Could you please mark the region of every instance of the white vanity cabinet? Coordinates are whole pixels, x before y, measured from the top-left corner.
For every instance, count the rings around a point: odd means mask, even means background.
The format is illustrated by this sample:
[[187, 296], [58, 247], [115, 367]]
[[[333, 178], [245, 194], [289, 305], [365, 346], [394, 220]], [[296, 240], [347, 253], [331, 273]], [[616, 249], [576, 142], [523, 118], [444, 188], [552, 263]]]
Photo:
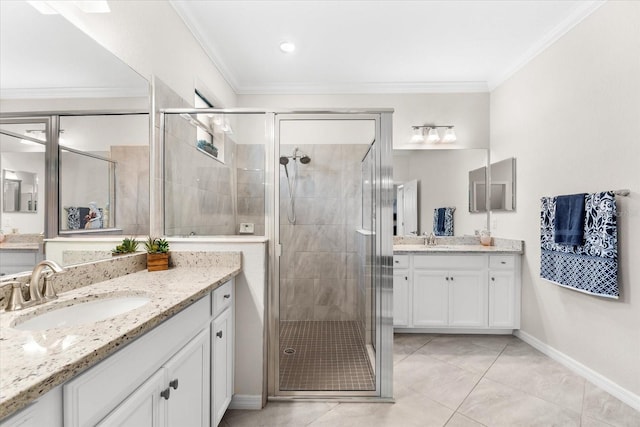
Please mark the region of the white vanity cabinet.
[[492, 255], [489, 258], [489, 328], [506, 328], [519, 329], [520, 325], [520, 293], [521, 291], [519, 282], [520, 266], [520, 261], [519, 256], [511, 255], [500, 256], [498, 255]]
[[[520, 302], [519, 255], [457, 254], [400, 254], [394, 256], [394, 327], [399, 330], [409, 332], [507, 332], [519, 328]], [[404, 267], [398, 266], [395, 259], [406, 259]], [[402, 280], [406, 276], [410, 280]]]
[[212, 392], [211, 425], [217, 426], [222, 418], [232, 399], [234, 384], [234, 323], [234, 288], [230, 281], [213, 292], [213, 318], [210, 329], [212, 346], [211, 369], [211, 386]]
[[210, 296], [201, 299], [90, 369], [63, 385], [64, 426], [69, 427], [93, 425], [108, 426], [204, 426], [217, 425], [229, 405], [233, 392], [234, 325], [233, 279], [215, 290]]
[[394, 314], [393, 325], [397, 327], [406, 327], [410, 324], [411, 308], [409, 297], [410, 282], [409, 255], [394, 255], [393, 285], [393, 312]]
[[207, 330], [203, 330], [181, 350], [128, 397], [114, 410], [97, 425], [102, 426], [160, 427], [167, 426], [203, 426], [208, 423], [209, 413], [209, 386], [208, 382], [209, 364], [209, 334]]

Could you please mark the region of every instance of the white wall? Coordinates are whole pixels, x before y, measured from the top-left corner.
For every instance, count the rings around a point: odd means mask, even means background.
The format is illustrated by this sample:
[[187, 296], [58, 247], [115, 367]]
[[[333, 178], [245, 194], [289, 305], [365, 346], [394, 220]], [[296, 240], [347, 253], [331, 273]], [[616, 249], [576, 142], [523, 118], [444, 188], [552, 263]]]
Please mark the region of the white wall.
[[433, 210], [442, 207], [455, 207], [454, 218], [454, 236], [473, 235], [475, 230], [487, 229], [487, 213], [469, 213], [468, 171], [486, 166], [487, 162], [487, 150], [481, 149], [473, 150], [447, 150], [395, 151], [393, 157], [394, 169], [393, 176], [395, 184], [415, 179], [419, 179], [419, 232], [429, 234], [433, 229]]
[[194, 90], [197, 86], [217, 107], [234, 107], [236, 102], [236, 95], [172, 7], [168, 1], [109, 1], [111, 12], [106, 14], [87, 14], [82, 12], [70, 2], [56, 1], [55, 6], [63, 16], [131, 67], [149, 81], [153, 75], [157, 76], [192, 105], [194, 101]]
[[[525, 240], [525, 252], [523, 265], [522, 330], [588, 367], [635, 395], [636, 402], [640, 402], [640, 216], [640, 27], [640, 2], [611, 2], [600, 8], [528, 64], [510, 79], [491, 93], [491, 157], [498, 159], [513, 156], [517, 158], [517, 209], [515, 213], [492, 214], [494, 235]], [[619, 278], [622, 296], [618, 301], [590, 296], [554, 285], [539, 278], [540, 260], [540, 198], [544, 196], [622, 189], [631, 189], [631, 196], [618, 198], [619, 224]]]
[[[454, 125], [458, 139], [457, 143], [452, 145], [458, 148], [489, 148], [489, 93], [456, 93], [454, 94], [376, 94], [354, 95], [350, 94], [322, 95], [238, 95], [238, 103], [239, 107], [307, 108], [394, 108], [393, 121], [393, 148], [407, 148], [407, 144], [413, 133], [411, 126], [427, 124]], [[415, 144], [409, 147], [414, 148]]]

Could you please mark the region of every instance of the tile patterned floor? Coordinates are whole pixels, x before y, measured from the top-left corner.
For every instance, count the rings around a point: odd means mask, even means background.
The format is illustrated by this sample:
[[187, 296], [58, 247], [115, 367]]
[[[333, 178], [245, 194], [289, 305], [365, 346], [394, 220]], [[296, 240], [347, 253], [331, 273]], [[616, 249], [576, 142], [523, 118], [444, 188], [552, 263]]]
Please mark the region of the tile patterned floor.
[[374, 375], [369, 362], [360, 332], [355, 321], [282, 321], [281, 325], [280, 338], [280, 389], [290, 391], [352, 391], [375, 390]]
[[302, 402], [271, 402], [261, 411], [228, 410], [222, 422], [221, 426], [309, 426], [390, 427], [419, 426], [476, 427], [481, 426], [498, 427], [527, 426], [640, 427], [640, 413], [539, 352], [527, 344], [512, 336], [488, 336], [409, 334], [396, 334], [394, 340], [394, 390], [395, 404], [369, 403]]

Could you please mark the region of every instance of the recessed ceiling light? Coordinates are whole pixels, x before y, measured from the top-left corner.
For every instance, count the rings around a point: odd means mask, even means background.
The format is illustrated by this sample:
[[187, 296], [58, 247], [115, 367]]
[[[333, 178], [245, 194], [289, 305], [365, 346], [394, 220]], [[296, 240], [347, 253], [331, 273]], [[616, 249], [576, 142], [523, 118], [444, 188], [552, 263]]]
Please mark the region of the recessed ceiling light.
[[291, 42], [283, 41], [285, 42], [281, 42], [279, 46], [281, 51], [285, 53], [291, 53], [295, 51], [295, 44]]

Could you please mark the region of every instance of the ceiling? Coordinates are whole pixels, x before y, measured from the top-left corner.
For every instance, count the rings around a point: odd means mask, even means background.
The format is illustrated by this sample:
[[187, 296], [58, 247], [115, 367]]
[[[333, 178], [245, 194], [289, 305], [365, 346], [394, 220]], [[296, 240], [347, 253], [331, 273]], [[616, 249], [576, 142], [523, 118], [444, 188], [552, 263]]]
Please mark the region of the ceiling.
[[[603, 3], [589, 0], [499, 1], [203, 1], [171, 0], [172, 4], [231, 86], [238, 94], [261, 93], [378, 93], [487, 91], [496, 86]], [[281, 41], [290, 41], [296, 44], [296, 52], [286, 54], [278, 50]]]

